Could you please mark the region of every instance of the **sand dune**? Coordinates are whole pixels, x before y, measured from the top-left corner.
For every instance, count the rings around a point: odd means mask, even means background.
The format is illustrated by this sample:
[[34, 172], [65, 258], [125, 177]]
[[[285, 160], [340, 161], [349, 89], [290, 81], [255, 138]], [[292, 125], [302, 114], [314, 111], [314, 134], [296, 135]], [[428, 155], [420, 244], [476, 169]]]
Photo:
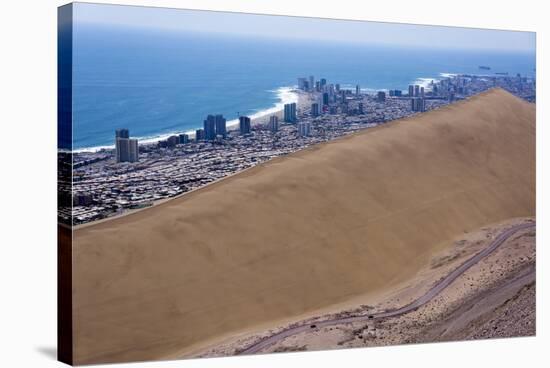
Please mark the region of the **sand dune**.
[[448, 245], [450, 240], [466, 231], [513, 217], [535, 216], [535, 107], [501, 90], [493, 90], [476, 97], [427, 113], [374, 128], [271, 161], [185, 196], [133, 214], [79, 229], [74, 234], [73, 284], [75, 343], [75, 360], [78, 364], [173, 357], [212, 339], [317, 310], [363, 294], [386, 288], [411, 276], [429, 261], [432, 254]]

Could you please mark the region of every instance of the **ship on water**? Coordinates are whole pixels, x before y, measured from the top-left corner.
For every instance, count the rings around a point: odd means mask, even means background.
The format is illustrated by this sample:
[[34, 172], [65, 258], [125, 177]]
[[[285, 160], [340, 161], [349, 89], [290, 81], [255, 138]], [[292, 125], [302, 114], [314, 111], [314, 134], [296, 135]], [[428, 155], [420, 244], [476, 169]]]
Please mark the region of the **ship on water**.
[[486, 70], [490, 70], [492, 69], [488, 66], [479, 66], [479, 69]]

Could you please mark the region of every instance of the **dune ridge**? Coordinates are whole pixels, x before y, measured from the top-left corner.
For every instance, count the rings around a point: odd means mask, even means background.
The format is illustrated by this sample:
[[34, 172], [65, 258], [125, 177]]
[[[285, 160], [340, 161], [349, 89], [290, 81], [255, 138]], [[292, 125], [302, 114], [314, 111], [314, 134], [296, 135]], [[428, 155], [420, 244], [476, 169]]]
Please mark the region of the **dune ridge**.
[[369, 129], [268, 162], [184, 196], [138, 212], [77, 230], [73, 238], [73, 285], [75, 340], [75, 359], [78, 364], [166, 358], [214, 338], [319, 309], [370, 292], [381, 290], [410, 277], [456, 236], [488, 224], [511, 218], [535, 216], [535, 106], [498, 88], [463, 101], [436, 110]]

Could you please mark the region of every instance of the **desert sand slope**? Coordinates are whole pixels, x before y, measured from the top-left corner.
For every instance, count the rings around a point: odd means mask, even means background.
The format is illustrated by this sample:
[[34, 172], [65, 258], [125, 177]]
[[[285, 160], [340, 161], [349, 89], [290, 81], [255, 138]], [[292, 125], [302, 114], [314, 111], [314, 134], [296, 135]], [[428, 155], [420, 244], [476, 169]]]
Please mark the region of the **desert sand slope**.
[[509, 218], [535, 216], [535, 107], [502, 90], [496, 89], [464, 101], [430, 112], [375, 128], [274, 160], [185, 196], [137, 213], [77, 230], [74, 234], [74, 296], [75, 358], [77, 363], [88, 363], [166, 358], [218, 337], [313, 311], [355, 296], [387, 288], [393, 283], [407, 279], [428, 262], [432, 254], [449, 244], [450, 240], [466, 231]]

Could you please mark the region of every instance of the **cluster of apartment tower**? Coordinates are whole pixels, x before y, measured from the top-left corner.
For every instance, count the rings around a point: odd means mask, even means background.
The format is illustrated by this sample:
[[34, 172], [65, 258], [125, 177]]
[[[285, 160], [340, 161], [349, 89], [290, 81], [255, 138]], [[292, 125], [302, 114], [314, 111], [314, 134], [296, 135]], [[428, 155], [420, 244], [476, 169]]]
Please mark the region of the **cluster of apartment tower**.
[[417, 85], [409, 85], [408, 91], [408, 95], [411, 99], [411, 111], [425, 112], [425, 91], [424, 87]]
[[[297, 113], [297, 103], [290, 103], [284, 105], [283, 117], [285, 122], [294, 124], [295, 122], [296, 125], [298, 136], [302, 137], [309, 136], [311, 130], [311, 126], [310, 122], [298, 122]], [[317, 117], [320, 113], [320, 108], [318, 103], [312, 104], [312, 109], [315, 109]]]
[[[312, 92], [317, 92], [321, 93], [321, 100], [311, 105], [311, 117], [319, 116], [322, 112], [327, 111], [334, 114], [336, 108], [328, 105], [331, 98], [335, 101], [340, 97], [342, 104], [345, 104], [347, 96], [352, 94], [352, 91], [348, 89], [341, 89], [339, 84], [327, 84], [325, 77], [316, 82], [313, 76], [309, 76], [309, 78], [304, 77], [298, 78], [298, 88], [305, 91]], [[424, 87], [417, 85], [410, 85], [408, 96], [411, 100], [411, 111], [425, 111], [425, 94]], [[378, 91], [375, 98], [379, 102], [384, 102], [386, 99], [386, 91]], [[388, 90], [389, 97], [403, 97], [402, 90]], [[355, 97], [360, 96], [361, 92], [360, 85], [355, 85]], [[342, 106], [343, 113], [346, 109], [346, 106]], [[358, 113], [363, 114], [364, 110]]]
[[[308, 78], [298, 78], [298, 87], [304, 91], [321, 92], [321, 99], [317, 102], [311, 104], [311, 116], [316, 117], [322, 114], [325, 110], [333, 114], [333, 112], [329, 105], [330, 98], [337, 99], [340, 94], [345, 112], [347, 94], [351, 95], [353, 91], [341, 89], [339, 84], [327, 84], [326, 79], [322, 78], [317, 82], [312, 75]], [[220, 114], [207, 116], [203, 123], [203, 128], [195, 130], [195, 141], [210, 141], [227, 138], [227, 120]], [[118, 129], [116, 133], [116, 162], [137, 162], [139, 158], [138, 140], [129, 137], [129, 129]], [[310, 135], [311, 126], [309, 122], [298, 122], [296, 103], [284, 104], [283, 119], [286, 123], [296, 124], [298, 136], [306, 136]], [[411, 101], [411, 111], [424, 112], [426, 108], [424, 87], [417, 85], [409, 85], [408, 96]], [[171, 136], [165, 140], [159, 142], [160, 147], [173, 147], [179, 144], [189, 143], [190, 138], [188, 134], [180, 134]], [[251, 133], [251, 118], [247, 116], [239, 116], [239, 133], [244, 136]], [[271, 115], [267, 124], [267, 129], [273, 132], [279, 131], [279, 118], [275, 115]], [[376, 95], [376, 100], [383, 103], [386, 99], [386, 91], [379, 91]], [[402, 97], [402, 90], [389, 90], [389, 97]], [[363, 103], [359, 103], [357, 113], [364, 114]], [[361, 92], [360, 85], [355, 86], [355, 95], [360, 96]]]
[[[203, 128], [195, 130], [195, 141], [208, 141], [227, 138], [227, 122], [223, 115], [219, 114], [217, 115], [208, 115], [203, 124]], [[117, 162], [137, 162], [139, 158], [138, 140], [130, 138], [128, 129], [117, 129], [116, 134], [115, 154]], [[158, 143], [160, 147], [174, 147], [179, 144], [187, 144], [191, 139], [189, 134], [173, 135]], [[251, 134], [251, 118], [247, 116], [239, 116], [239, 131], [240, 135], [245, 136]], [[267, 129], [276, 133], [279, 129], [279, 118], [275, 115], [271, 115], [267, 124]], [[292, 111], [288, 117], [286, 112], [289, 108], [285, 104], [285, 121], [296, 122], [296, 105], [294, 102], [290, 108]]]

